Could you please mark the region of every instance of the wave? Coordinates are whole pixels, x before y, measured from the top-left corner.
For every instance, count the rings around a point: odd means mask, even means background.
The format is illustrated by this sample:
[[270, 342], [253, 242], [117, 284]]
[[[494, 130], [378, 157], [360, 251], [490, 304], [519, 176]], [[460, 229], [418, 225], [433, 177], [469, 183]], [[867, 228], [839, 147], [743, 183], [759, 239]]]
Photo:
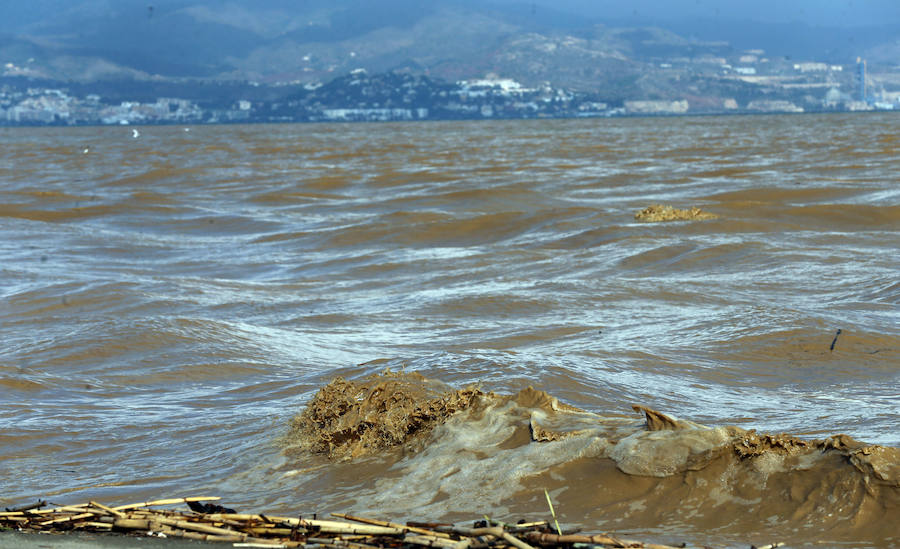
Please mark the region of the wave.
[[633, 408], [642, 416], [604, 415], [573, 408], [548, 394], [529, 387], [513, 395], [499, 395], [473, 387], [457, 390], [415, 374], [386, 373], [359, 380], [337, 379], [320, 390], [303, 413], [293, 420], [285, 452], [297, 461], [318, 453], [338, 461], [390, 460], [389, 473], [359, 486], [355, 506], [359, 512], [392, 511], [436, 521], [470, 518], [473, 510], [527, 517], [543, 511], [539, 503], [544, 488], [551, 490], [564, 518], [590, 528], [639, 530], [688, 536], [697, 541], [764, 537], [787, 541], [847, 542], [888, 546], [899, 538], [894, 517], [900, 507], [900, 449], [860, 443], [843, 434], [811, 440], [784, 434], [764, 434], [733, 426], [705, 426], [637, 405]]

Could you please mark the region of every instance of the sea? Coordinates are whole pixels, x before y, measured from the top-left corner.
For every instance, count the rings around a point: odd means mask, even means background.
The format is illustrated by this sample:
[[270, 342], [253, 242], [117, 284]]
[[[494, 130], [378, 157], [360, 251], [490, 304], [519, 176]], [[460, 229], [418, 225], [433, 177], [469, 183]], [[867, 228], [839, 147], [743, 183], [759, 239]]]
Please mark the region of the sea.
[[[0, 128], [0, 507], [35, 502], [124, 504], [168, 497], [211, 496], [240, 511], [312, 516], [345, 511], [393, 520], [456, 521], [548, 517], [546, 489], [563, 524], [663, 542], [745, 547], [780, 541], [797, 544], [888, 547], [900, 544], [900, 211], [900, 116], [893, 113], [389, 123], [153, 126]], [[462, 410], [409, 444], [336, 459], [292, 445], [291, 426], [316, 394], [336, 378], [359, 383], [391, 377], [498, 395], [475, 413]], [[643, 222], [634, 215], [651, 204], [700, 209], [715, 219]], [[649, 431], [636, 404], [696, 426], [685, 431]], [[748, 440], [763, 449], [749, 457], [731, 451]], [[567, 436], [536, 437], [535, 421]]]

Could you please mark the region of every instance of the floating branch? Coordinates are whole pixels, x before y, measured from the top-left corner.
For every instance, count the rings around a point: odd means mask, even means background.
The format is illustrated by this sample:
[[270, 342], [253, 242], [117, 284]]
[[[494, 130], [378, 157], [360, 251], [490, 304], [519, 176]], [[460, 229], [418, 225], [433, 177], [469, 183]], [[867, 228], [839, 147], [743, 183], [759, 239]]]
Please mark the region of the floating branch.
[[36, 503], [32, 504], [28, 504], [12, 508], [6, 508], [5, 510], [8, 512], [20, 512], [29, 511], [34, 509], [38, 509], [47, 505], [47, 502], [39, 499]]

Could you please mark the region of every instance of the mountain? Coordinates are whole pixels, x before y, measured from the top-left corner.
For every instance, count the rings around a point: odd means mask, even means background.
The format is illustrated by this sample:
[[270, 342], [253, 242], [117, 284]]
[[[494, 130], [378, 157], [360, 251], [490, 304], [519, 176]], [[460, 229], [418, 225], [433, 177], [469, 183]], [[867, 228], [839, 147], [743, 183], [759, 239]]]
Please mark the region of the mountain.
[[542, 8], [492, 5], [468, 0], [442, 0], [426, 3], [417, 0], [272, 1], [252, 5], [233, 2], [195, 1], [163, 2], [152, 5], [127, 1], [84, 0], [70, 4], [49, 0], [37, 0], [37, 7], [12, 15], [20, 24], [20, 31], [12, 35], [7, 20], [6, 35], [0, 38], [0, 60], [24, 67], [43, 77], [67, 80], [86, 80], [118, 76], [248, 79], [266, 82], [319, 82], [361, 67], [373, 72], [397, 70], [433, 75], [451, 80], [484, 76], [492, 72], [533, 84], [548, 81], [580, 87], [601, 85], [626, 78], [641, 67], [632, 57], [645, 51], [647, 44], [676, 48], [684, 46], [684, 39], [654, 31], [635, 36], [591, 26], [573, 15]]
[[323, 82], [361, 67], [371, 72], [397, 71], [428, 75], [452, 81], [494, 74], [515, 79], [530, 87], [546, 82], [575, 89], [617, 89], [620, 96], [662, 96], [673, 83], [653, 75], [659, 65], [671, 59], [723, 59], [748, 48], [764, 49], [769, 57], [847, 63], [869, 50], [875, 59], [891, 63], [896, 47], [894, 27], [886, 25], [864, 33], [857, 29], [827, 29], [799, 23], [752, 24], [705, 19], [671, 19], [654, 22], [653, 17], [607, 20], [595, 13], [590, 17], [532, 2], [457, 0], [262, 0], [254, 3], [223, 0], [32, 0], [12, 3], [0, 21], [0, 63], [15, 74], [76, 82], [119, 78], [250, 80], [269, 84]]

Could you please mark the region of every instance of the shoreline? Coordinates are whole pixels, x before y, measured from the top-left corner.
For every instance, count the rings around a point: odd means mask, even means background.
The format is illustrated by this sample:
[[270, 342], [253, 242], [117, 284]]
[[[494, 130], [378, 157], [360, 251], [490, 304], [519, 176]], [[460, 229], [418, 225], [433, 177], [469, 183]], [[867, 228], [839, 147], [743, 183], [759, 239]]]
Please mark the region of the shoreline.
[[801, 112], [793, 111], [765, 110], [760, 111], [740, 109], [739, 110], [699, 111], [679, 113], [671, 112], [645, 113], [621, 113], [574, 116], [562, 115], [507, 117], [502, 116], [482, 117], [452, 117], [404, 118], [316, 119], [310, 119], [210, 120], [184, 120], [130, 121], [126, 123], [83, 122], [79, 123], [54, 122], [50, 123], [8, 123], [0, 122], [0, 129], [7, 128], [92, 128], [115, 127], [166, 127], [170, 126], [193, 127], [224, 126], [287, 125], [292, 124], [313, 125], [400, 124], [442, 123], [453, 122], [501, 122], [524, 121], [573, 120], [663, 119], [722, 117], [793, 116], [836, 115], [869, 115], [900, 114], [900, 109], [842, 110], [805, 110]]

